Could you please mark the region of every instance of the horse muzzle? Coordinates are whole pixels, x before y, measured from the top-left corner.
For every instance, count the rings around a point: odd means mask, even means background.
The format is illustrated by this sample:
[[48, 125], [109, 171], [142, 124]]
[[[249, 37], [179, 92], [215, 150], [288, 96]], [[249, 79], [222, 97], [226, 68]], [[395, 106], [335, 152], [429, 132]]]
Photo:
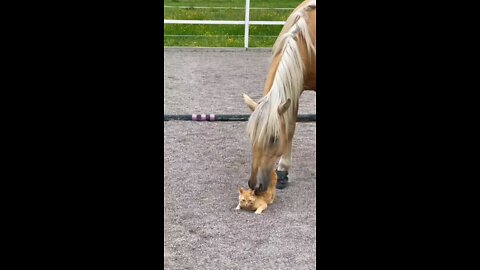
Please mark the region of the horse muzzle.
[[258, 176], [252, 176], [248, 182], [248, 186], [257, 193], [262, 193], [266, 191], [270, 181], [269, 174], [265, 172], [267, 171], [263, 171], [260, 173], [256, 175]]

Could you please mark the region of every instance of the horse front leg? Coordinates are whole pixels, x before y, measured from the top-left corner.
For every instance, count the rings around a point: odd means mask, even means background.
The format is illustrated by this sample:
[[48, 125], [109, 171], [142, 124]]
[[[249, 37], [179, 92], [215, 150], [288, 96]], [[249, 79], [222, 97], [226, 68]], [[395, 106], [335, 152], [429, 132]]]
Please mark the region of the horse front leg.
[[288, 184], [288, 170], [290, 169], [292, 162], [291, 164], [292, 156], [292, 143], [293, 142], [289, 141], [286, 147], [286, 151], [281, 157], [276, 171], [277, 175], [277, 183], [276, 188], [279, 189], [284, 189]]
[[288, 135], [288, 139], [285, 152], [281, 157], [276, 171], [277, 175], [277, 183], [276, 188], [279, 189], [283, 189], [287, 187], [288, 183], [288, 171], [291, 167], [292, 163], [292, 147], [293, 137], [295, 130], [295, 121], [294, 123], [291, 127], [290, 131]]

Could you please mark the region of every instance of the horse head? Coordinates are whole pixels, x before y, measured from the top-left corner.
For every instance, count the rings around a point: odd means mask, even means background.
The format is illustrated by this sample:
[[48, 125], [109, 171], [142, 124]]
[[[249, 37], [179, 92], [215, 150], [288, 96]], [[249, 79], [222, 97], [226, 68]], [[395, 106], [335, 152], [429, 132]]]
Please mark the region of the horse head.
[[262, 104], [262, 102], [270, 102], [266, 99], [258, 103], [252, 100], [251, 98], [244, 94], [244, 102], [249, 107], [252, 112], [247, 125], [247, 129], [252, 143], [252, 162], [251, 175], [247, 185], [256, 192], [261, 193], [266, 191], [274, 174], [273, 174], [275, 163], [285, 151], [288, 138], [287, 136], [285, 119], [284, 115], [292, 103], [290, 99], [279, 104], [273, 112], [267, 107], [273, 104]]

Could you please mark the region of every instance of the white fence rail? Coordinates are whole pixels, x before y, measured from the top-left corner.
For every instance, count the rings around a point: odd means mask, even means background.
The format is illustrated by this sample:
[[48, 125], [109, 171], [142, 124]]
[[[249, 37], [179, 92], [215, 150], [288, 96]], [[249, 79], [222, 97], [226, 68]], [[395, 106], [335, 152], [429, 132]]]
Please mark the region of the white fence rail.
[[[204, 24], [209, 25], [207, 24], [214, 25], [244, 25], [246, 21], [233, 21], [211, 20], [171, 20], [165, 19], [164, 22], [166, 24]], [[282, 25], [286, 22], [280, 21], [248, 21], [249, 26], [250, 25]]]
[[[249, 25], [284, 25], [286, 21], [250, 21], [249, 18], [250, 4], [250, 0], [246, 0], [245, 15], [245, 21], [236, 21], [214, 20], [172, 20], [164, 19], [164, 24], [191, 24], [224, 25], [245, 25], [244, 46], [245, 49], [248, 49], [249, 41]], [[207, 8], [209, 7], [204, 7]]]

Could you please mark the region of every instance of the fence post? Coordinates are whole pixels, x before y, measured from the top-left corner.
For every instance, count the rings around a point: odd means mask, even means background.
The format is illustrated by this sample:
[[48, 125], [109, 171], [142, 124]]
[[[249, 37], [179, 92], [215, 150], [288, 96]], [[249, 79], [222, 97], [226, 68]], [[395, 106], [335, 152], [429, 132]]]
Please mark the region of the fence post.
[[245, 33], [244, 37], [245, 43], [245, 50], [249, 49], [248, 48], [249, 36], [249, 14], [250, 4], [250, 0], [246, 0], [245, 17]]

